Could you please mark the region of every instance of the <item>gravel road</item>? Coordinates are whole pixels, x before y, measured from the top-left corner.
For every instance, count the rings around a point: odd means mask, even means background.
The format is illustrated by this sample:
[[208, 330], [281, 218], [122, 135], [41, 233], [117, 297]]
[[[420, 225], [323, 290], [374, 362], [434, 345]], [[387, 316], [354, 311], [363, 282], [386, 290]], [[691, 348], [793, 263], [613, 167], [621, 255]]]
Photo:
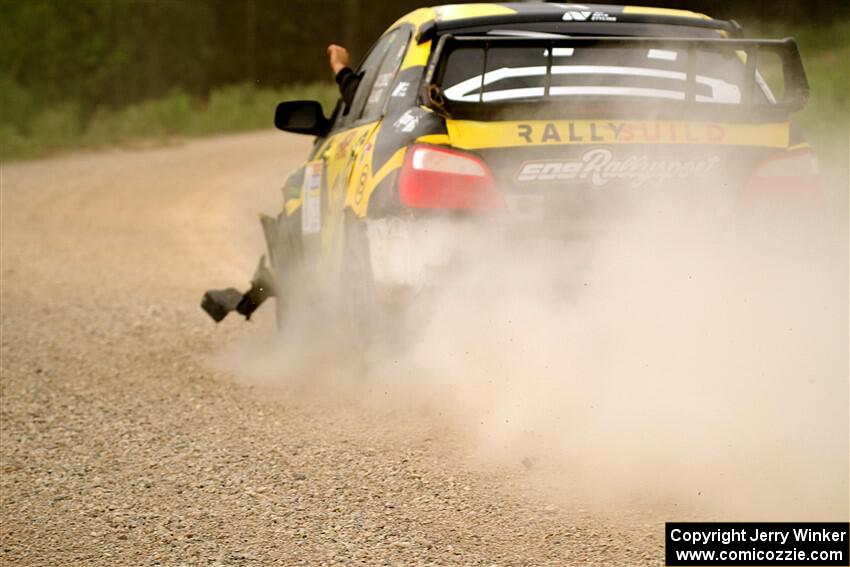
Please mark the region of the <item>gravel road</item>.
[[662, 563], [662, 518], [633, 519], [553, 504], [535, 487], [523, 465], [481, 466], [462, 435], [433, 416], [367, 409], [326, 396], [301, 396], [294, 390], [254, 387], [210, 363], [210, 357], [231, 339], [272, 328], [270, 308], [251, 326], [233, 317], [216, 328], [197, 305], [202, 291], [212, 285], [244, 285], [262, 245], [256, 211], [276, 209], [282, 179], [308, 151], [308, 139], [275, 133], [258, 133], [195, 141], [164, 148], [108, 151], [2, 165], [2, 449], [0, 453], [0, 561], [5, 565], [249, 565], [350, 564], [385, 565], [625, 565]]

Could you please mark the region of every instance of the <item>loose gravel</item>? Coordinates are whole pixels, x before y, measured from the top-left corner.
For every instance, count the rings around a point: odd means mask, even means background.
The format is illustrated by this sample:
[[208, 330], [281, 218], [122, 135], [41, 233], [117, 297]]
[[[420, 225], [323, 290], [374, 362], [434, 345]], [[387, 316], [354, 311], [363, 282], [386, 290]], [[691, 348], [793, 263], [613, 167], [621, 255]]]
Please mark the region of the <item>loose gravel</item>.
[[526, 465], [486, 467], [472, 461], [464, 437], [433, 417], [367, 410], [354, 405], [250, 386], [208, 364], [210, 355], [247, 330], [244, 322], [229, 319], [215, 328], [197, 306], [201, 291], [212, 285], [244, 282], [260, 247], [255, 210], [275, 208], [281, 179], [306, 153], [309, 141], [275, 132], [207, 139], [166, 148], [101, 152], [2, 165], [2, 376], [0, 380], [0, 563], [8, 565], [627, 565], [662, 563], [661, 520], [603, 516], [554, 504], [535, 488]]

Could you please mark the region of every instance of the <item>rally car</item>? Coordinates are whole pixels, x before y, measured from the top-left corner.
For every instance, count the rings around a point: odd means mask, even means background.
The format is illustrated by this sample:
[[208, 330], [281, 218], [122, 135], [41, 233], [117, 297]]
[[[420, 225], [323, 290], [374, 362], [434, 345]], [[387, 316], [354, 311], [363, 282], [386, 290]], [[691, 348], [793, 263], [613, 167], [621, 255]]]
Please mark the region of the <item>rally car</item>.
[[248, 317], [267, 297], [276, 296], [279, 319], [284, 319], [295, 289], [323, 290], [353, 307], [402, 290], [419, 290], [462, 242], [430, 244], [428, 226], [445, 218], [492, 218], [507, 231], [533, 227], [535, 232], [568, 237], [609, 221], [637, 192], [700, 187], [701, 181], [722, 172], [725, 191], [742, 200], [807, 199], [817, 177], [817, 160], [789, 115], [805, 106], [809, 88], [795, 40], [744, 39], [740, 25], [684, 10], [608, 5], [528, 2], [450, 5], [416, 10], [398, 20], [378, 39], [356, 71], [360, 83], [349, 105], [340, 100], [329, 119], [316, 101], [283, 101], [276, 110], [275, 123], [280, 130], [315, 136], [315, 143], [303, 166], [286, 180], [281, 213], [260, 218], [268, 246], [268, 265], [263, 257], [247, 294], [231, 289], [205, 293], [202, 306], [218, 322], [233, 309]]

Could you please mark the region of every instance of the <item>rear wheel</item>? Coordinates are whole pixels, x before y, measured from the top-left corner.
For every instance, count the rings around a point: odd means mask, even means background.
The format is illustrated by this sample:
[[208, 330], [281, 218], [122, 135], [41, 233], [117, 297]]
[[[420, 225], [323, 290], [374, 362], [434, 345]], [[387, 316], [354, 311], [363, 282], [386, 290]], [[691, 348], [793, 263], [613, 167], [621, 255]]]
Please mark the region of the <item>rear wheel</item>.
[[346, 238], [340, 273], [340, 311], [344, 321], [346, 333], [353, 348], [363, 354], [369, 347], [380, 322], [377, 311], [374, 280], [372, 271], [367, 230], [365, 222], [351, 213], [347, 213], [345, 221]]

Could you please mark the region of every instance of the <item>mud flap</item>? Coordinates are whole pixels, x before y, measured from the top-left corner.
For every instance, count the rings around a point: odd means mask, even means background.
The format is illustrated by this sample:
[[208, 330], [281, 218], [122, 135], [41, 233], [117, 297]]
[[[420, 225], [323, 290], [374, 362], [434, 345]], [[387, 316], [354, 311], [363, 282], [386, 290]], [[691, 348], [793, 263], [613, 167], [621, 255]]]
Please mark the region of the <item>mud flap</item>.
[[202, 299], [201, 306], [210, 316], [214, 321], [219, 322], [225, 318], [230, 311], [235, 311], [244, 316], [249, 321], [252, 314], [266, 299], [275, 295], [274, 291], [275, 287], [274, 276], [266, 266], [265, 255], [262, 255], [251, 281], [251, 288], [243, 294], [234, 288], [229, 288], [222, 290], [210, 290], [205, 293]]

